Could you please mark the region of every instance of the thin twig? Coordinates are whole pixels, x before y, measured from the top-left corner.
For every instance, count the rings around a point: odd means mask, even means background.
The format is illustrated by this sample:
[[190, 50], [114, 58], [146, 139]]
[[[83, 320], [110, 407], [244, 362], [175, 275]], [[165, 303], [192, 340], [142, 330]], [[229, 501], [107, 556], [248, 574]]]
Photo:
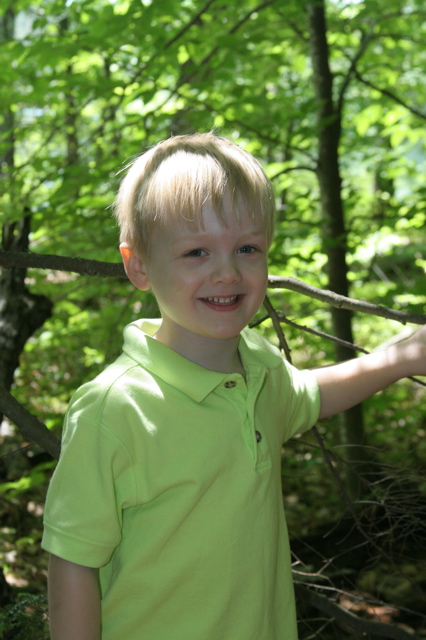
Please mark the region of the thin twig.
[[268, 297], [269, 296], [265, 296], [263, 304], [269, 315], [272, 321], [273, 325], [278, 337], [279, 341], [280, 348], [284, 351], [285, 356], [290, 363], [292, 362], [291, 355], [291, 351], [288, 344], [281, 327], [279, 319], [275, 310]]

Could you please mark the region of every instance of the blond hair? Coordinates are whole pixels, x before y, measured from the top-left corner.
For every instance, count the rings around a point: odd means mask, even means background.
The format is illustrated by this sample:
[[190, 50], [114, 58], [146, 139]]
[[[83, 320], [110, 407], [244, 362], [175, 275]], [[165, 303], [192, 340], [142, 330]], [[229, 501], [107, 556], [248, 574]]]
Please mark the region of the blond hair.
[[262, 218], [268, 242], [272, 241], [274, 226], [275, 207], [272, 186], [260, 164], [253, 156], [229, 140], [211, 133], [198, 134], [175, 136], [161, 142], [137, 158], [127, 167], [128, 171], [120, 186], [114, 206], [114, 214], [120, 226], [120, 241], [128, 243], [136, 253], [149, 254], [150, 238], [153, 224], [166, 225], [171, 216], [180, 215], [195, 227], [202, 226], [202, 205], [209, 199], [222, 224], [226, 223], [223, 207], [224, 192], [230, 192], [237, 219], [240, 215], [241, 206], [245, 206], [253, 218]]

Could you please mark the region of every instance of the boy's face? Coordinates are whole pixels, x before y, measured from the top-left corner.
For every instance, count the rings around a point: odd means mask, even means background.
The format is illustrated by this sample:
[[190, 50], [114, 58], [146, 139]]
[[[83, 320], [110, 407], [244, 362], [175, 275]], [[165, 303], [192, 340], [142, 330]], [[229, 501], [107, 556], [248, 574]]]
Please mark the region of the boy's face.
[[[157, 335], [158, 339], [182, 353], [186, 344], [195, 339], [215, 340], [235, 338], [253, 317], [262, 304], [267, 286], [267, 259], [268, 245], [262, 219], [253, 220], [243, 208], [238, 221], [233, 213], [230, 195], [224, 199], [225, 227], [219, 220], [210, 203], [203, 206], [202, 227], [196, 229], [179, 216], [168, 221], [166, 228], [158, 226], [152, 230], [150, 253], [148, 258], [139, 260], [133, 256], [133, 267], [129, 266], [129, 259], [122, 250], [127, 273], [134, 284], [141, 289], [153, 288], [162, 316], [162, 325]], [[139, 271], [139, 275], [132, 274], [132, 269]]]

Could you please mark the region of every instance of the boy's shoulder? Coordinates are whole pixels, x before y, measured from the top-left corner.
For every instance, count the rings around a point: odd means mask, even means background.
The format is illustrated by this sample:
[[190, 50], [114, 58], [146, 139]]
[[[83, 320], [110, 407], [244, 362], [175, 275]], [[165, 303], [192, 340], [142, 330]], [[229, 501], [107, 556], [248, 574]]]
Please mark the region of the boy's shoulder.
[[130, 390], [132, 384], [133, 372], [137, 371], [140, 379], [140, 368], [137, 363], [123, 352], [114, 362], [110, 364], [94, 378], [81, 385], [74, 393], [71, 399], [68, 410], [79, 411], [84, 410], [86, 415], [91, 414], [93, 415], [98, 414], [101, 408], [108, 400], [115, 403], [121, 399], [124, 400], [126, 395], [126, 390]]
[[306, 388], [316, 392], [318, 386], [314, 375], [311, 370], [304, 368], [300, 369], [286, 360], [278, 347], [272, 344], [264, 337], [256, 331], [248, 328], [243, 330], [241, 334], [240, 351], [244, 365], [247, 363], [254, 364], [259, 364], [266, 368], [275, 376], [277, 380], [283, 382], [288, 385], [294, 390], [302, 390]]
[[[144, 377], [150, 378], [141, 364], [141, 360], [138, 356], [146, 351], [146, 334], [142, 329], [139, 322], [125, 326], [123, 333], [124, 337], [123, 350], [114, 361], [109, 364], [97, 375], [80, 386], [74, 393], [71, 399], [68, 412], [84, 410], [86, 415], [91, 414], [92, 416], [99, 413], [100, 408], [108, 401], [120, 404], [124, 403], [128, 393], [132, 393], [132, 387], [136, 386], [141, 387], [144, 383]], [[151, 321], [150, 331], [155, 332], [155, 321]]]
[[253, 358], [258, 360], [269, 368], [274, 368], [278, 366], [286, 365], [280, 350], [267, 339], [254, 329], [246, 328], [241, 332], [240, 347], [239, 345], [240, 351], [244, 351]]

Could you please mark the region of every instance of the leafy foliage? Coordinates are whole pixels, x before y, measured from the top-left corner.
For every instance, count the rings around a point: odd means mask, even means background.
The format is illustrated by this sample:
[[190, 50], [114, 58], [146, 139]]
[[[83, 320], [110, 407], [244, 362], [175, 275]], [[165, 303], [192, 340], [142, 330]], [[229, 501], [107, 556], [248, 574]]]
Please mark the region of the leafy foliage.
[[47, 603], [46, 596], [23, 593], [19, 597], [16, 603], [12, 605], [8, 605], [0, 610], [0, 638], [3, 640], [10, 640], [13, 636], [13, 640], [27, 640], [30, 638], [33, 640], [48, 640], [49, 634], [47, 623]]

